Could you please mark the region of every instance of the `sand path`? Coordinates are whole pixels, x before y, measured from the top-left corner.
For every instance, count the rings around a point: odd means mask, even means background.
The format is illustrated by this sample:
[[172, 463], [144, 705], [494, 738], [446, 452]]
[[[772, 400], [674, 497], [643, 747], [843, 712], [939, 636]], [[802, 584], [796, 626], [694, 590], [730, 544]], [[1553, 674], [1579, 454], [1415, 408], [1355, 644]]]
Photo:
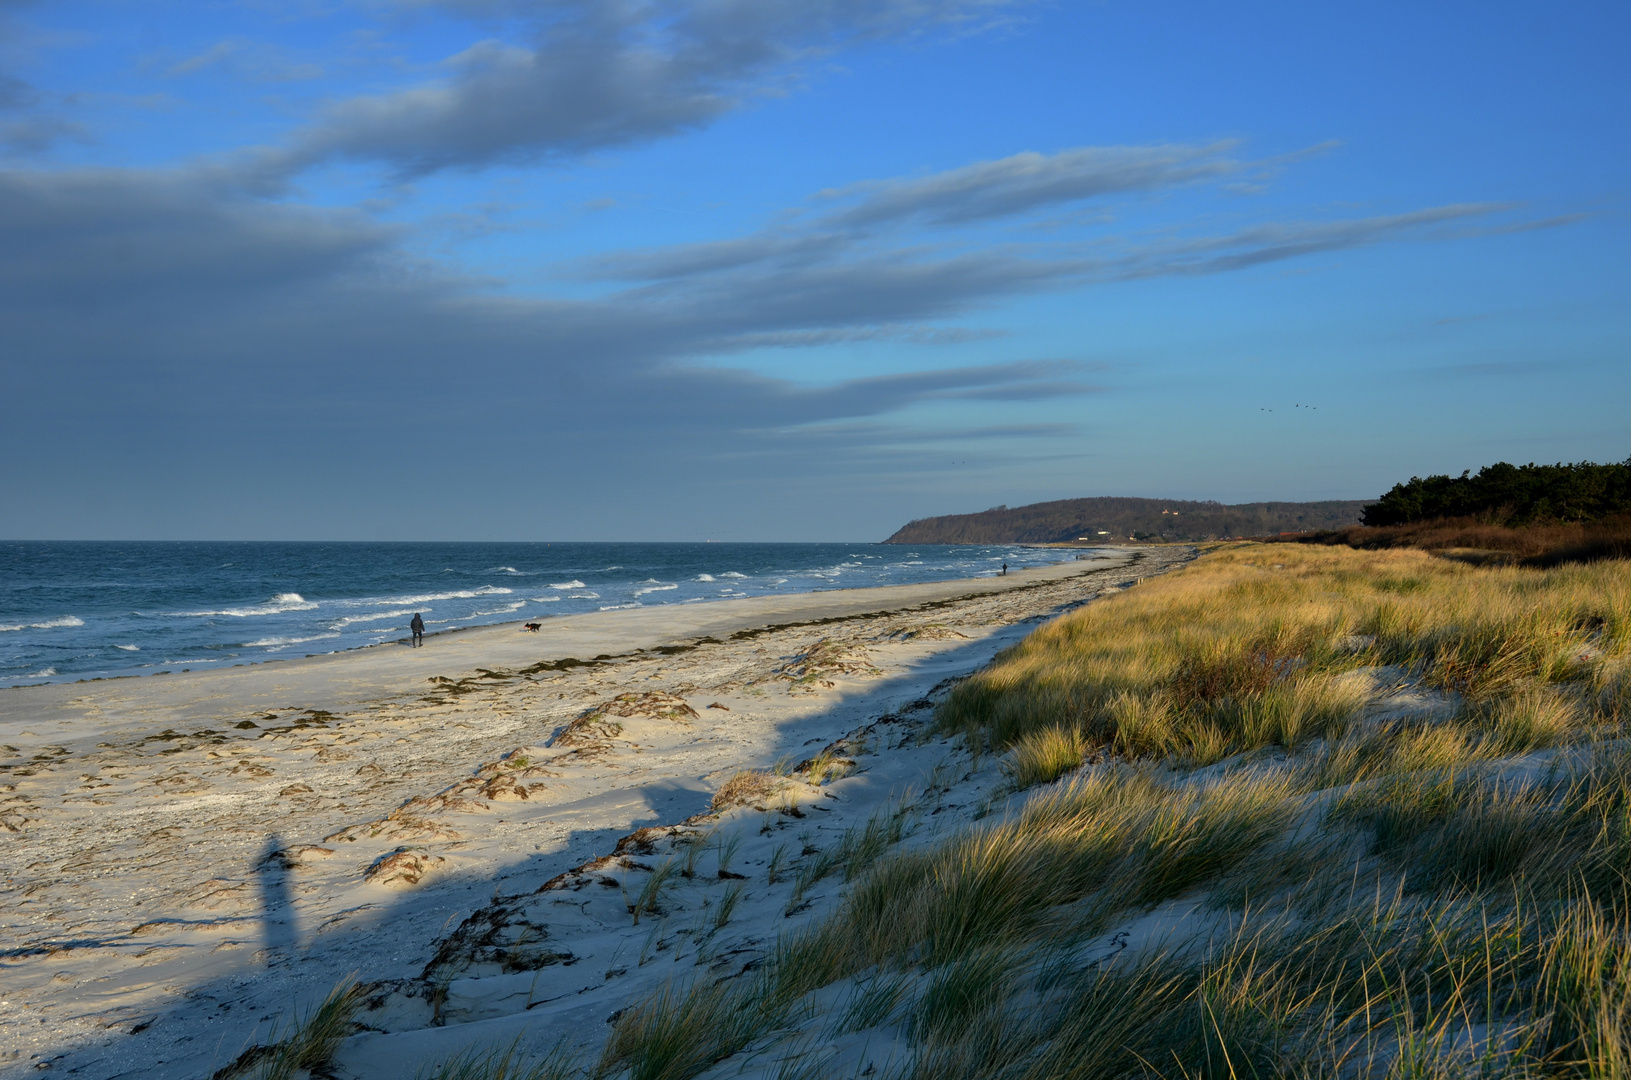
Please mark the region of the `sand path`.
[[[283, 1017], [351, 973], [378, 986], [368, 1034], [349, 1041], [342, 1074], [387, 1076], [520, 1017], [594, 1041], [610, 1013], [648, 986], [645, 952], [680, 940], [625, 922], [630, 891], [651, 868], [626, 850], [573, 911], [529, 924], [503, 904], [612, 849], [631, 830], [705, 815], [714, 791], [740, 769], [796, 764], [825, 748], [848, 757], [857, 776], [781, 798], [784, 804], [695, 819], [691, 831], [770, 814], [782, 828], [796, 820], [800, 797], [821, 804], [810, 829], [846, 827], [924, 769], [934, 751], [896, 747], [879, 724], [922, 722], [936, 693], [1046, 618], [1190, 557], [1185, 549], [1155, 549], [983, 579], [618, 611], [550, 620], [538, 634], [503, 625], [432, 637], [421, 651], [394, 646], [217, 671], [28, 688], [0, 692], [0, 1075], [49, 1070], [85, 1076], [210, 1076]], [[758, 947], [750, 911], [768, 919], [769, 901], [753, 892], [742, 910], [739, 952]], [[543, 1009], [539, 991], [564, 978], [575, 1010]], [[749, 833], [745, 861], [767, 862], [770, 827]], [[586, 985], [582, 958], [599, 965]]]

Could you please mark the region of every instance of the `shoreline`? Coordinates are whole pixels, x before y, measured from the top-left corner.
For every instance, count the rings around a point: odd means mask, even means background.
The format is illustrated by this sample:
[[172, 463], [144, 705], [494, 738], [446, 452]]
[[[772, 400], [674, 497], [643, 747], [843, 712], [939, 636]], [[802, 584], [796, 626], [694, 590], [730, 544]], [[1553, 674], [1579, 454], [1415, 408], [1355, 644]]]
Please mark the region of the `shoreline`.
[[[309, 1008], [350, 973], [376, 989], [367, 1030], [348, 1039], [335, 1075], [370, 1079], [407, 1074], [473, 1040], [568, 1032], [600, 1039], [606, 1016], [646, 991], [664, 969], [633, 961], [660, 922], [630, 924], [624, 909], [655, 862], [641, 854], [640, 830], [741, 831], [743, 872], [762, 881], [775, 837], [759, 839], [767, 814], [821, 836], [860, 825], [898, 791], [921, 788], [946, 750], [936, 740], [908, 745], [946, 689], [1051, 617], [1188, 561], [1186, 551], [1060, 563], [995, 577], [571, 615], [536, 635], [497, 625], [438, 638], [439, 647], [371, 649], [162, 678], [45, 685], [0, 698], [0, 847], [8, 867], [0, 884], [0, 997], [22, 1007], [0, 1018], [0, 1077], [30, 1075], [46, 1064], [94, 1079], [209, 1076], [268, 1033], [266, 1020]], [[484, 922], [589, 865], [601, 887], [560, 898], [609, 906], [605, 924], [576, 926], [566, 906], [549, 917], [550, 952], [520, 974], [485, 959]], [[829, 753], [860, 763], [806, 804], [719, 807], [717, 797], [742, 770], [768, 778]], [[736, 916], [744, 934], [761, 919], [773, 940], [784, 917], [756, 883]], [[563, 997], [560, 1006], [529, 1007], [559, 980]], [[707, 889], [735, 887], [725, 873]]]
[[[139, 699], [149, 708], [167, 700], [180, 719], [206, 719], [184, 699], [216, 699], [208, 684], [228, 683], [234, 695], [268, 702], [292, 692], [319, 691], [307, 704], [330, 709], [389, 693], [414, 679], [474, 670], [479, 666], [524, 665], [547, 659], [602, 659], [768, 626], [794, 627], [1024, 589], [1114, 565], [1131, 565], [1137, 558], [1130, 553], [1125, 559], [1067, 560], [1010, 572], [1007, 577], [986, 577], [829, 590], [571, 614], [544, 620], [537, 634], [519, 630], [527, 620], [454, 628], [426, 635], [426, 646], [414, 651], [403, 639], [330, 652], [241, 663], [228, 667], [16, 685], [0, 694], [0, 742], [22, 711], [35, 712], [37, 722], [49, 722], [79, 699], [107, 692]], [[347, 687], [330, 686], [328, 695], [310, 683], [332, 673], [353, 675]]]
[[[142, 664], [132, 667], [46, 677], [34, 682], [14, 682], [0, 687], [0, 697], [7, 691], [114, 681], [126, 679], [226, 671], [239, 668], [349, 654], [370, 649], [402, 644], [409, 639], [403, 638], [354, 644], [323, 652], [217, 658], [206, 657], [177, 662], [161, 671], [162, 663]], [[921, 585], [934, 586], [960, 581], [996, 580], [996, 575], [968, 578], [952, 578], [891, 584], [860, 585], [837, 588], [814, 588], [793, 592], [779, 592], [753, 596], [695, 598], [685, 601], [686, 605], [733, 603], [742, 600], [759, 600], [775, 603], [785, 599], [819, 593], [852, 593]], [[514, 619], [445, 627], [429, 632], [426, 638], [468, 634], [473, 631], [519, 626], [527, 622], [538, 621], [548, 624], [563, 619], [574, 619], [616, 611], [637, 609], [613, 606], [567, 614], [536, 614]], [[1046, 552], [1049, 545], [1027, 543], [1008, 546]], [[655, 607], [673, 608], [681, 605], [666, 602]], [[188, 663], [204, 665], [195, 669], [180, 666]], [[1017, 576], [1024, 568], [1016, 567], [1009, 576]]]

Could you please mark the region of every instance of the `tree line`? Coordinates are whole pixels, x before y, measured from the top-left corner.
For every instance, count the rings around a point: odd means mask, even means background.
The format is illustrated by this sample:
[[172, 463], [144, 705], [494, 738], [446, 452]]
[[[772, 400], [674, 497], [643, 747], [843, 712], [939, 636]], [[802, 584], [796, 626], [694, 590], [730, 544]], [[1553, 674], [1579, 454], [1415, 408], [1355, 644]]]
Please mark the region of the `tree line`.
[[1631, 457], [1622, 463], [1606, 464], [1587, 462], [1516, 466], [1503, 462], [1485, 466], [1475, 474], [1465, 470], [1458, 478], [1445, 475], [1418, 476], [1396, 485], [1375, 502], [1365, 506], [1360, 521], [1367, 526], [1392, 526], [1437, 519], [1476, 518], [1489, 523], [1509, 526], [1596, 521], [1614, 515], [1631, 513]]

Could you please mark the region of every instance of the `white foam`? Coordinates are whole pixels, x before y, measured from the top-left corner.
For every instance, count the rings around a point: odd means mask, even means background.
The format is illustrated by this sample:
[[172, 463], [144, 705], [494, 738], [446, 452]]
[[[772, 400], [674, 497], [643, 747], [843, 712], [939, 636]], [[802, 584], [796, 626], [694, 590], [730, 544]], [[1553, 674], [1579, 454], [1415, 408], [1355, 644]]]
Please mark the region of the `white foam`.
[[513, 612], [524, 606], [525, 601], [517, 601], [495, 609], [475, 612], [465, 617], [467, 619], [472, 619], [484, 616], [492, 615], [505, 614]]
[[[339, 637], [339, 633], [327, 633], [304, 637], [269, 637], [243, 643], [244, 647], [277, 647]], [[166, 661], [170, 662], [206, 662], [204, 661]]]
[[85, 625], [82, 619], [72, 616], [65, 616], [38, 623], [20, 624], [0, 626], [0, 632], [18, 631], [26, 629], [46, 629], [72, 627], [79, 627]]
[[745, 579], [749, 576], [738, 572], [731, 571], [720, 574], [719, 577], [726, 578]]
[[498, 566], [488, 569], [492, 573], [505, 573], [518, 576], [530, 576], [530, 572], [526, 572], [520, 571], [513, 567], [507, 566]]
[[600, 599], [599, 594], [594, 592], [586, 592], [577, 594], [568, 594], [567, 599]]
[[704, 573], [697, 576], [694, 580], [701, 582], [713, 582], [716, 580], [713, 575]]
[[548, 587], [559, 590], [576, 589], [581, 589], [586, 587], [584, 583], [575, 579], [565, 583], [554, 583]]
[[55, 676], [57, 673], [56, 669], [52, 667], [48, 667], [37, 672], [29, 674], [23, 677], [32, 678], [42, 678]]
[[247, 617], [277, 614], [291, 611], [310, 610], [317, 608], [317, 603], [306, 601], [299, 593], [280, 593], [274, 595], [267, 603], [262, 606], [204, 611], [169, 613], [180, 617], [211, 617], [216, 616]]
[[606, 611], [636, 608], [644, 606], [638, 603], [626, 603], [628, 604], [609, 605], [601, 606], [598, 610]]
[[484, 586], [474, 590], [465, 590], [398, 597], [378, 597], [361, 599], [343, 602], [344, 606], [372, 606], [385, 605], [408, 606], [441, 600], [456, 599], [466, 599], [487, 596], [512, 594], [514, 590], [506, 587]]
[[[334, 630], [355, 623], [375, 621], [385, 619], [407, 617], [412, 613], [404, 608], [399, 609], [362, 615], [343, 617], [331, 626]], [[421, 613], [435, 610], [428, 607], [421, 607], [417, 609]]]
[[647, 587], [634, 590], [632, 596], [637, 597], [659, 591], [665, 591], [676, 590], [679, 586], [676, 584], [655, 584]]
[[124, 644], [118, 644], [113, 647], [117, 649], [131, 652], [140, 651], [140, 647], [136, 645]]
[[562, 597], [558, 596], [531, 597], [531, 602], [537, 602], [541, 603], [546, 602], [558, 602], [562, 600]]

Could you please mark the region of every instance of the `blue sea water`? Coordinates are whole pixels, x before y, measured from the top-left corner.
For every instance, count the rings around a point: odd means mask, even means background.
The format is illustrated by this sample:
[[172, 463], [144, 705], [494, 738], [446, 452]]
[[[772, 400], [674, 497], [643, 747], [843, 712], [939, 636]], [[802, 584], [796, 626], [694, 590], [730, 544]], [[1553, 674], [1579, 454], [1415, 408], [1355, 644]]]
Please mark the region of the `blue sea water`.
[[929, 581], [995, 574], [1003, 562], [1015, 567], [1058, 561], [1057, 551], [1013, 546], [690, 543], [553, 543], [0, 542], [0, 686], [216, 667], [343, 650], [402, 639], [414, 612], [422, 613], [428, 632], [504, 621], [539, 620], [571, 613], [819, 590]]

